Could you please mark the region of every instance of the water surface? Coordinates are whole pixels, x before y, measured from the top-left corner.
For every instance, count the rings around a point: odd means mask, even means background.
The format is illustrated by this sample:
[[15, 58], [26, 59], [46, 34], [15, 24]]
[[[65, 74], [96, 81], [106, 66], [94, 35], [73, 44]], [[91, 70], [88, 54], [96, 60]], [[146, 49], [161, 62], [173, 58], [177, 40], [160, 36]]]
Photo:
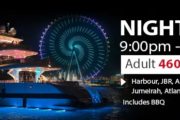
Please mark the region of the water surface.
[[77, 120], [117, 120], [123, 120], [125, 117], [128, 111], [124, 108], [119, 105], [111, 105], [113, 106], [108, 106], [101, 108], [95, 109], [93, 108], [84, 110], [70, 111], [63, 111], [45, 110], [38, 109], [20, 108], [4, 107], [0, 107], [0, 120]]

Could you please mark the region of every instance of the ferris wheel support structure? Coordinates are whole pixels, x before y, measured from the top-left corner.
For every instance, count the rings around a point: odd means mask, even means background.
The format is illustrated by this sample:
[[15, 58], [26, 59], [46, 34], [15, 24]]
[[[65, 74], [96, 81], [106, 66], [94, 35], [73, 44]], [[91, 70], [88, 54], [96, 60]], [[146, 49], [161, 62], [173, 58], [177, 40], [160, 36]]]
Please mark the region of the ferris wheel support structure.
[[81, 68], [79, 64], [79, 59], [78, 61], [77, 55], [75, 49], [75, 47], [73, 47], [73, 48], [70, 61], [69, 63], [68, 70], [66, 77], [66, 80], [69, 81], [68, 78], [69, 73], [70, 75], [70, 70], [72, 63], [73, 59], [73, 55], [74, 56], [78, 69], [78, 70], [80, 74], [80, 80], [82, 80], [83, 79], [82, 74]]

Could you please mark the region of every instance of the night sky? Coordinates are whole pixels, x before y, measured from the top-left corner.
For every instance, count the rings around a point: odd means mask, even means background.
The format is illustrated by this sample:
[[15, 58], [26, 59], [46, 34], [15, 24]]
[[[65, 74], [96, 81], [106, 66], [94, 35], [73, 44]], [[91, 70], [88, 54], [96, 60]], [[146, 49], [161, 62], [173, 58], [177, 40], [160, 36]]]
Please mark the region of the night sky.
[[[89, 17], [93, 19], [99, 23], [105, 31], [106, 32], [110, 42], [110, 51], [108, 61], [106, 65], [102, 71], [101, 71], [100, 75], [107, 76], [115, 75], [120, 73], [120, 50], [119, 46], [120, 40], [120, 20], [118, 15], [115, 9], [111, 10], [111, 12], [107, 10], [93, 9], [77, 9], [69, 10], [61, 8], [54, 8], [50, 10], [46, 9], [42, 10], [37, 8], [31, 9], [26, 9], [22, 8], [17, 10], [12, 8], [2, 12], [2, 7], [1, 10], [0, 25], [5, 25], [9, 22], [10, 23], [10, 27], [14, 27], [17, 31], [16, 37], [21, 38], [25, 39], [24, 40], [21, 44], [27, 45], [31, 47], [32, 47], [32, 49], [39, 52], [39, 43], [42, 33], [48, 24], [55, 19], [56, 19], [63, 16], [75, 14], [82, 15]], [[40, 57], [39, 54], [37, 57], [41, 58]]]

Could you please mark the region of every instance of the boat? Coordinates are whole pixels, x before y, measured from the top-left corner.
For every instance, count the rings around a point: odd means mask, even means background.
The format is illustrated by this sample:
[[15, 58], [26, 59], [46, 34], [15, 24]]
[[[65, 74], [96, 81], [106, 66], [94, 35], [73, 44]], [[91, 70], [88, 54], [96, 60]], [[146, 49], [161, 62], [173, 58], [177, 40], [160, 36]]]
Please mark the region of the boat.
[[[80, 85], [79, 82], [54, 80], [56, 81], [48, 80], [43, 74], [44, 72], [61, 70], [62, 69], [58, 66], [53, 65], [53, 64], [49, 58], [45, 59], [39, 59], [32, 57], [39, 54], [35, 51], [32, 50], [27, 46], [19, 44], [24, 40], [15, 37], [16, 33], [15, 28], [12, 28], [8, 31], [6, 26], [0, 26], [0, 69], [1, 73], [0, 78], [3, 78], [0, 82], [0, 106], [5, 106], [20, 107], [29, 108], [48, 109], [73, 110], [80, 106], [87, 105], [97, 104], [101, 103], [101, 99], [98, 91], [91, 87], [87, 85]], [[4, 78], [3, 79], [4, 74], [11, 76], [12, 79], [8, 80]]]

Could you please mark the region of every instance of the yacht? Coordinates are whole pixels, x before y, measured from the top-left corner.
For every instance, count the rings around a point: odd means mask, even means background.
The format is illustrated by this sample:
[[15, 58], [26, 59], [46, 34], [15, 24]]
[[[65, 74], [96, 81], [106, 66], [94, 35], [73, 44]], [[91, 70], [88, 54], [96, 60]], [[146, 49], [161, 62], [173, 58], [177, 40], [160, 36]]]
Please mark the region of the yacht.
[[[87, 85], [80, 85], [79, 82], [65, 81], [58, 80], [52, 81], [47, 79], [43, 74], [44, 72], [61, 70], [60, 66], [55, 66], [49, 59], [45, 60], [33, 58], [33, 56], [37, 55], [38, 53], [32, 50], [28, 47], [20, 44], [23, 40], [15, 37], [16, 33], [15, 27], [9, 30], [5, 30], [8, 28], [5, 26], [0, 26], [0, 79], [1, 77], [0, 84], [0, 106], [24, 107], [27, 108], [50, 109], [71, 110], [83, 105], [88, 105], [97, 104], [101, 103], [101, 99], [97, 90]], [[6, 79], [5, 76], [7, 76], [12, 79]]]

